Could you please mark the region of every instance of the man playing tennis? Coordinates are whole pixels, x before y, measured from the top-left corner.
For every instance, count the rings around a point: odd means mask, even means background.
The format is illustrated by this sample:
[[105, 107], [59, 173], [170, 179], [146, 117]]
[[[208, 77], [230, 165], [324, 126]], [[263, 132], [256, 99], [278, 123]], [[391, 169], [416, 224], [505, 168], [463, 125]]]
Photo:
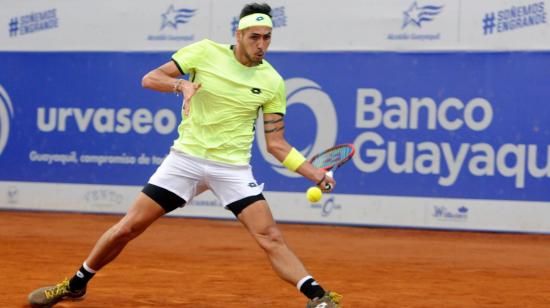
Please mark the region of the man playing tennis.
[[[276, 273], [284, 280], [294, 285], [309, 299], [306, 307], [340, 307], [341, 295], [326, 291], [310, 276], [301, 262], [287, 245], [271, 214], [269, 207], [262, 194], [263, 186], [256, 183], [249, 164], [256, 120], [261, 108], [263, 115], [267, 150], [288, 168], [299, 173], [324, 189], [328, 183], [333, 190], [335, 182], [324, 170], [313, 167], [299, 152], [288, 144], [284, 137], [284, 118], [286, 103], [284, 80], [264, 58], [271, 41], [272, 24], [269, 4], [247, 4], [241, 12], [239, 25], [236, 34], [237, 44], [233, 46], [220, 44], [208, 40], [204, 40], [182, 48], [172, 56], [172, 60], [145, 75], [142, 81], [143, 87], [162, 92], [182, 93], [184, 97], [183, 119], [178, 128], [179, 137], [175, 140], [170, 153], [152, 176], [129, 211], [121, 220], [102, 235], [81, 267], [73, 277], [54, 286], [37, 289], [29, 295], [29, 302], [36, 307], [48, 307], [64, 299], [73, 300], [82, 299], [86, 292], [87, 283], [95, 273], [114, 259], [131, 239], [136, 237], [161, 216], [187, 203], [195, 196], [209, 188], [218, 197], [226, 209], [230, 210], [253, 236], [266, 253]], [[177, 78], [189, 73], [189, 81]]]

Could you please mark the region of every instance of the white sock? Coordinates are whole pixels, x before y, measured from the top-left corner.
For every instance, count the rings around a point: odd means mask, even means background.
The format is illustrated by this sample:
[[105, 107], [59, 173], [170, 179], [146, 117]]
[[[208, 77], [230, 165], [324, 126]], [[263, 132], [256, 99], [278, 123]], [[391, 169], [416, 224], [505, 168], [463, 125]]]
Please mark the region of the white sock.
[[306, 281], [311, 278], [312, 279], [313, 277], [309, 275], [307, 276], [306, 276], [298, 281], [297, 285], [296, 285], [298, 290], [300, 291], [300, 290], [302, 286], [305, 282]]
[[96, 272], [96, 270], [91, 269], [87, 264], [85, 261], [83, 264], [84, 269], [90, 273], [93, 274], [97, 273]]

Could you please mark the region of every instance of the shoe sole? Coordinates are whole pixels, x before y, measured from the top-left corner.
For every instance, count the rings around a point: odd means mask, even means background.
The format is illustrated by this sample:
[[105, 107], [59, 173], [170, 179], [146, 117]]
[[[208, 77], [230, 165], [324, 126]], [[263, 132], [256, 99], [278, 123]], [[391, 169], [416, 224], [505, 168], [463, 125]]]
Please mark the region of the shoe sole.
[[82, 295], [84, 296], [73, 298], [74, 297], [69, 297], [63, 298], [59, 300], [56, 302], [49, 304], [50, 305], [35, 304], [30, 303], [30, 307], [35, 308], [50, 308], [56, 304], [63, 301], [66, 302], [76, 302], [84, 300], [86, 298], [86, 294]]

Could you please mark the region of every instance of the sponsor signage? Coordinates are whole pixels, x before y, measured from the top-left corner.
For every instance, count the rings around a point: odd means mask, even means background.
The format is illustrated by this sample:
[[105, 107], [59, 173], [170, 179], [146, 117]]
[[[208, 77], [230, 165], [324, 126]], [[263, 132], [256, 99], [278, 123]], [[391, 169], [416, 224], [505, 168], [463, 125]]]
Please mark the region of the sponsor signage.
[[[353, 143], [358, 151], [352, 160], [336, 172], [337, 192], [351, 194], [542, 201], [550, 201], [547, 188], [550, 183], [550, 127], [547, 120], [550, 115], [546, 102], [550, 95], [549, 88], [536, 85], [550, 83], [548, 53], [516, 54], [401, 54], [365, 53], [330, 54], [271, 53], [269, 60], [284, 75], [287, 93], [286, 135], [289, 141], [307, 157], [337, 143]], [[122, 58], [110, 53], [74, 53], [61, 55], [53, 53], [4, 53], [0, 65], [18, 73], [0, 76], [0, 149], [0, 180], [63, 183], [142, 185], [161, 162], [175, 138], [181, 110], [181, 98], [140, 88], [140, 79], [146, 72], [169, 59], [171, 53], [131, 53]], [[304, 192], [311, 183], [282, 167], [266, 150], [260, 120], [258, 124], [252, 162], [259, 183], [265, 182], [268, 191]], [[28, 75], [44, 82], [44, 86], [30, 92], [24, 86]], [[40, 65], [44, 70], [33, 70]]]
[[387, 39], [390, 40], [409, 40], [428, 41], [441, 40], [441, 34], [439, 30], [436, 26], [435, 31], [433, 29], [425, 31], [421, 31], [421, 29], [426, 29], [429, 24], [444, 10], [444, 6], [431, 3], [421, 4], [417, 1], [414, 1], [407, 10], [403, 11], [401, 31], [388, 34]]
[[[550, 28], [548, 24], [548, 0], [496, 0], [472, 1], [416, 0], [350, 0], [345, 3], [325, 1], [320, 5], [315, 0], [291, 1], [285, 0], [272, 4], [273, 35], [272, 50], [287, 51], [389, 51], [550, 50]], [[0, 13], [0, 19], [4, 28], [0, 35], [0, 50], [53, 51], [174, 51], [182, 46], [206, 38], [227, 43], [234, 43], [239, 13], [246, 2], [217, 0], [191, 0], [184, 2], [166, 0], [152, 1], [119, 0], [114, 4], [108, 0], [86, 1], [82, 0], [64, 1], [24, 1], [8, 0]]]
[[545, 1], [538, 1], [529, 3], [513, 5], [485, 13], [482, 20], [483, 26], [483, 35], [490, 35], [512, 31], [516, 31], [524, 28], [545, 26], [543, 25], [547, 23], [547, 11]]
[[29, 12], [23, 15], [11, 17], [9, 23], [9, 38], [15, 38], [36, 33], [43, 31], [50, 30], [58, 28], [59, 24], [58, 14], [56, 8], [53, 8], [45, 10], [36, 12]]

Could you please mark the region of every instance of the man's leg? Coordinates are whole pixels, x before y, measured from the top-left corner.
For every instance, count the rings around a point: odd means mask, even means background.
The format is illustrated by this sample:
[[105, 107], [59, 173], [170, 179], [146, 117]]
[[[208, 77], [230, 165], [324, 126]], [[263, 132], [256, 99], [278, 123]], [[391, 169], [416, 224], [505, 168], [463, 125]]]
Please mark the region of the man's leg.
[[121, 252], [128, 242], [138, 236], [149, 227], [152, 223], [165, 214], [165, 210], [158, 204], [148, 196], [141, 192], [134, 204], [120, 221], [105, 232], [97, 242], [86, 260], [86, 264], [92, 269], [96, 271], [100, 269], [112, 261]]
[[282, 235], [273, 218], [270, 210], [265, 200], [259, 200], [245, 208], [237, 217], [239, 220], [247, 229], [260, 246], [266, 252], [274, 270], [281, 278], [291, 284], [296, 285], [300, 279], [308, 275], [306, 270], [303, 264], [287, 245]]
[[266, 200], [258, 200], [248, 206], [238, 213], [237, 217], [267, 254], [274, 270], [282, 279], [295, 286], [306, 296], [310, 299], [306, 307], [326, 307], [324, 308], [338, 307], [342, 296], [334, 292], [326, 292], [307, 272], [303, 264], [286, 243], [282, 234], [274, 220]]
[[48, 307], [64, 299], [79, 299], [83, 297], [86, 291], [86, 284], [93, 276], [95, 272], [110, 262], [119, 255], [128, 242], [136, 237], [144, 231], [156, 220], [160, 217], [165, 214], [165, 210], [156, 202], [143, 193], [140, 193], [135, 202], [124, 217], [101, 236], [90, 253], [83, 266], [71, 280], [66, 280], [55, 286], [41, 288], [36, 290], [29, 294], [29, 302], [34, 307]]

